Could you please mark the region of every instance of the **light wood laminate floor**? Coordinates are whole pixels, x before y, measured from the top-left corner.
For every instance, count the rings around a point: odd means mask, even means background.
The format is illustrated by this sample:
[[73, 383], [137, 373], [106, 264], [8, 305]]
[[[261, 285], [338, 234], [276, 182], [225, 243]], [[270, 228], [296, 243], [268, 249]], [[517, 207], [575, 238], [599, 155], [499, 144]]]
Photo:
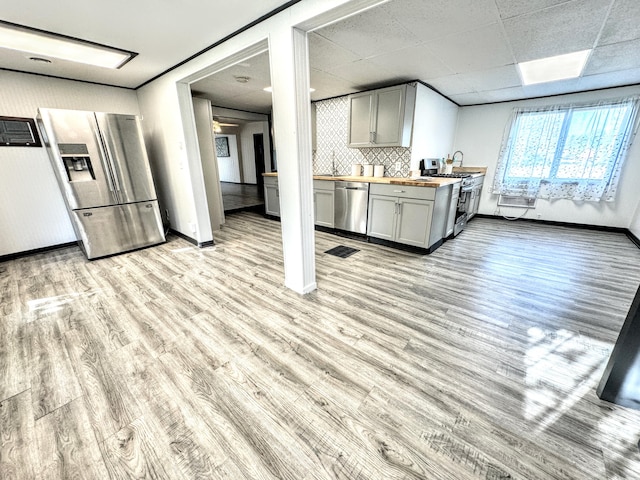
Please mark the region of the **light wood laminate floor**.
[[264, 205], [264, 199], [259, 190], [257, 185], [247, 184], [239, 184], [227, 182], [220, 182], [222, 195], [224, 211], [227, 212], [232, 212]]
[[[640, 252], [624, 235], [478, 218], [458, 237], [426, 257], [316, 232], [318, 291], [302, 297], [283, 287], [280, 224], [248, 212], [230, 216], [214, 247], [199, 249], [176, 237], [159, 246], [88, 263], [76, 246], [0, 263], [1, 312], [0, 377], [0, 478], [5, 479], [296, 479], [640, 479], [640, 413], [600, 401], [594, 391], [640, 280]], [[340, 243], [362, 250], [345, 260], [322, 253]]]

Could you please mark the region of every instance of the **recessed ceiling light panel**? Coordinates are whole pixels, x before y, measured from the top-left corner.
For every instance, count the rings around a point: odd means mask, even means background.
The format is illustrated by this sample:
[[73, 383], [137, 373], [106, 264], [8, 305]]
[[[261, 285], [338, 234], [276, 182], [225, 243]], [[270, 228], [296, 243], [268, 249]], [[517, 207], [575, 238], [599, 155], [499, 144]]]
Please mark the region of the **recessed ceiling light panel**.
[[519, 63], [518, 66], [523, 85], [530, 85], [580, 77], [591, 51], [590, 49], [581, 51]]
[[0, 22], [0, 47], [29, 53], [45, 57], [49, 57], [96, 66], [115, 69], [119, 68], [138, 54], [118, 49], [83, 40], [34, 29], [6, 22]]

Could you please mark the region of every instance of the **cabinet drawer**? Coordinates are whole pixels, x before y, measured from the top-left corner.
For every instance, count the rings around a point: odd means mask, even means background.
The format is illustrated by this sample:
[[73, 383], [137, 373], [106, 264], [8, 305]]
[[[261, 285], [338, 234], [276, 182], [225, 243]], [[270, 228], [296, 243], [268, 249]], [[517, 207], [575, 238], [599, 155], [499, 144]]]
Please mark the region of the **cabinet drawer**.
[[370, 194], [390, 196], [401, 198], [413, 198], [427, 200], [434, 200], [436, 195], [436, 187], [407, 186], [403, 185], [393, 185], [372, 183], [370, 186]]
[[313, 186], [314, 190], [333, 191], [335, 190], [335, 181], [331, 180], [313, 180]]

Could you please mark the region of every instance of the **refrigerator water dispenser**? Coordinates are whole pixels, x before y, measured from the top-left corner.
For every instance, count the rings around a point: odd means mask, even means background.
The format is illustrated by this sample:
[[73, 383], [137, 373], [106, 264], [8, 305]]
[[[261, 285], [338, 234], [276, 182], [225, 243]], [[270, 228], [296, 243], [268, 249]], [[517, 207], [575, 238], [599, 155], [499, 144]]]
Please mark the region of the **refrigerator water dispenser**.
[[86, 144], [64, 144], [60, 143], [58, 147], [64, 164], [69, 182], [88, 181], [95, 180], [95, 176], [90, 158], [88, 154], [88, 149]]
[[91, 160], [88, 156], [84, 157], [74, 156], [64, 156], [63, 161], [65, 165], [68, 178], [70, 182], [89, 181], [95, 180], [95, 175], [91, 164]]

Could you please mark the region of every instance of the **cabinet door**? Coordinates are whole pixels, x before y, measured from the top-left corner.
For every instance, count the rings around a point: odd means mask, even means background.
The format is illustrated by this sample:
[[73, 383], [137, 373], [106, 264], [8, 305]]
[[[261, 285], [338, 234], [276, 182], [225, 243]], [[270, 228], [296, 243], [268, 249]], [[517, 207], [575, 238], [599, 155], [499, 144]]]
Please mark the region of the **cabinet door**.
[[330, 228], [334, 228], [334, 204], [335, 192], [326, 190], [314, 190], [314, 202], [315, 224], [321, 226]]
[[375, 195], [369, 194], [367, 233], [370, 236], [391, 241], [395, 240], [395, 231], [397, 204], [398, 199], [394, 197]]
[[373, 127], [372, 123], [375, 105], [374, 104], [374, 93], [363, 93], [350, 96], [349, 99], [350, 105], [349, 112], [349, 134], [348, 143], [350, 147], [370, 146], [371, 142]]
[[480, 194], [482, 190], [482, 186], [474, 186], [470, 194], [470, 198], [466, 210], [468, 217], [468, 221], [472, 218], [477, 214], [479, 207]]
[[482, 185], [480, 185], [475, 188], [475, 191], [476, 189], [474, 208], [474, 215], [478, 213], [482, 189]]
[[399, 199], [399, 210], [396, 231], [396, 241], [401, 243], [418, 247], [429, 248], [429, 241], [430, 229], [432, 221], [433, 206], [434, 202], [429, 200], [409, 199]]
[[448, 210], [447, 222], [446, 226], [445, 237], [448, 237], [453, 234], [457, 210], [457, 205], [459, 197], [459, 191], [460, 187], [459, 184], [453, 185], [453, 190], [450, 199]]
[[265, 213], [269, 215], [276, 216], [280, 216], [279, 191], [277, 184], [265, 184], [264, 188], [265, 190]]
[[378, 146], [391, 145], [400, 145], [402, 142], [402, 137], [404, 118], [404, 101], [405, 93], [404, 86], [400, 86], [378, 91], [376, 98], [376, 113], [375, 117], [373, 143]]

